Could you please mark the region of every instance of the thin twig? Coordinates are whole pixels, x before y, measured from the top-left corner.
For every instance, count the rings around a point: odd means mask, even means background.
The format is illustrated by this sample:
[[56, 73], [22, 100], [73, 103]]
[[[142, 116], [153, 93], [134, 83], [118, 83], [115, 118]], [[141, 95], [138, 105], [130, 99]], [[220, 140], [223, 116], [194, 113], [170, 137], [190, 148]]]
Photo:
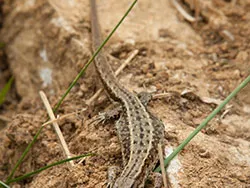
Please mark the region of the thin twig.
[[102, 88], [98, 90], [90, 99], [86, 101], [86, 103], [88, 106], [93, 103], [94, 100], [95, 102], [104, 89]]
[[84, 108], [76, 112], [74, 112], [67, 114], [61, 116], [56, 118], [56, 119], [45, 122], [47, 123], [42, 124], [42, 126], [45, 126], [55, 122], [57, 122], [71, 116], [76, 114], [80, 112], [82, 112], [88, 109], [86, 108]]
[[222, 34], [223, 34], [229, 39], [232, 41], [236, 40], [235, 39], [234, 35], [228, 30], [224, 29], [226, 30], [222, 30]]
[[[120, 74], [120, 73], [134, 58], [137, 54], [138, 54], [139, 50], [134, 50], [132, 53], [124, 62], [115, 72], [115, 74], [116, 76]], [[87, 106], [88, 105], [92, 104], [92, 102], [96, 100], [102, 92], [104, 89], [102, 88], [98, 90], [90, 99], [86, 101]]]
[[[55, 131], [57, 135], [63, 150], [64, 154], [67, 158], [67, 159], [71, 158], [71, 154], [69, 150], [65, 140], [61, 131], [57, 123], [58, 122], [53, 122], [52, 124]], [[52, 121], [56, 119], [50, 104], [49, 103], [49, 102], [44, 92], [42, 91], [39, 92], [39, 93], [42, 100], [44, 104], [49, 116]], [[70, 166], [73, 167], [74, 165], [73, 161], [69, 161]]]
[[11, 119], [5, 116], [1, 115], [0, 116], [0, 120], [7, 122], [10, 122], [11, 120]]
[[196, 20], [196, 19], [187, 13], [181, 6], [181, 5], [178, 4], [176, 0], [172, 0], [172, 2], [175, 7], [185, 19], [191, 22], [195, 22]]
[[131, 54], [124, 62], [115, 72], [116, 77], [118, 75], [119, 75], [122, 70], [134, 59], [137, 54], [138, 54], [139, 50], [134, 50]]
[[163, 93], [155, 94], [151, 97], [154, 99], [159, 99], [172, 96], [173, 94], [174, 93], [169, 93], [165, 92]]
[[164, 164], [163, 153], [162, 149], [162, 145], [160, 144], [158, 144], [158, 152], [159, 156], [160, 164], [162, 175], [164, 187], [167, 188], [168, 187], [167, 184], [167, 178], [165, 169]]

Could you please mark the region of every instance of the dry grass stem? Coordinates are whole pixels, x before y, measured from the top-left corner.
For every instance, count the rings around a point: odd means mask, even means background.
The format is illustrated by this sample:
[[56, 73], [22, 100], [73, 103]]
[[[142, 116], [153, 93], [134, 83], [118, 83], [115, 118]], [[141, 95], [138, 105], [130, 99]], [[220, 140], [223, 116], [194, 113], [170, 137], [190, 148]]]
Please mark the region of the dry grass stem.
[[90, 99], [86, 101], [86, 103], [88, 106], [93, 103], [94, 100], [95, 102], [104, 89], [102, 88], [98, 90]]
[[11, 119], [5, 116], [1, 115], [0, 116], [0, 120], [4, 121], [5, 122], [10, 122], [11, 120]]
[[57, 122], [64, 119], [77, 114], [86, 110], [88, 109], [86, 108], [84, 108], [76, 112], [74, 112], [60, 116], [53, 120], [48, 121], [41, 126], [45, 126], [55, 122]]
[[[57, 123], [58, 122], [53, 122], [52, 124], [55, 131], [58, 137], [60, 143], [62, 147], [64, 154], [67, 158], [71, 158], [72, 157], [65, 140], [61, 131]], [[49, 116], [52, 121], [56, 120], [55, 116], [47, 98], [44, 92], [42, 91], [39, 92], [39, 93], [42, 100], [44, 104]], [[66, 164], [69, 164], [69, 167], [73, 167], [74, 165], [73, 161], [68, 161], [70, 162]]]
[[122, 70], [134, 59], [137, 54], [138, 54], [139, 50], [134, 50], [131, 54], [124, 62], [115, 72], [116, 77], [118, 75], [119, 75]]
[[156, 99], [159, 99], [172, 96], [173, 94], [174, 93], [169, 93], [164, 92], [164, 93], [155, 94], [151, 97], [155, 100]]
[[164, 187], [167, 188], [168, 187], [167, 184], [167, 178], [165, 169], [164, 164], [163, 154], [162, 147], [159, 143], [158, 146], [158, 152], [159, 156], [160, 164], [162, 175]]

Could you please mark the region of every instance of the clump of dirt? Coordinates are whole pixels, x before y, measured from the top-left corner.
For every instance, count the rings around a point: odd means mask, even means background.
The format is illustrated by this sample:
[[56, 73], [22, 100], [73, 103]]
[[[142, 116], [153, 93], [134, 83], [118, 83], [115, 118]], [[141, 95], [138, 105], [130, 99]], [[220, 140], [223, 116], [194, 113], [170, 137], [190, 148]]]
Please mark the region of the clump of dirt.
[[[106, 47], [106, 53], [109, 61], [115, 70], [137, 49], [137, 55], [119, 76], [120, 82], [132, 92], [150, 91], [157, 95], [149, 104], [148, 109], [165, 123], [165, 154], [169, 153], [182, 142], [223, 99], [245, 78], [249, 75], [250, 49], [250, 1], [241, 0], [235, 1], [200, 1], [199, 21], [194, 23], [187, 22], [169, 1], [160, 1], [156, 4], [148, 0], [137, 3], [137, 5]], [[52, 106], [56, 104], [73, 78], [90, 57], [91, 47], [88, 1], [61, 4], [58, 0], [45, 1], [41, 0], [23, 2], [15, 0], [3, 2], [3, 27], [1, 31], [2, 40], [5, 44], [4, 51], [0, 49], [0, 88], [4, 85], [12, 74], [15, 78], [15, 83], [0, 111], [0, 121], [5, 118], [5, 123], [0, 136], [0, 180], [5, 180], [15, 164], [40, 127], [47, 119], [46, 111], [38, 95], [39, 90], [45, 91]], [[122, 167], [122, 160], [119, 143], [113, 121], [101, 123], [92, 122], [95, 115], [112, 107], [104, 92], [93, 104], [87, 106], [86, 102], [102, 86], [96, 76], [92, 65], [89, 70], [72, 90], [57, 112], [61, 116], [89, 107], [80, 114], [76, 113], [60, 121], [59, 124], [72, 155], [91, 153], [96, 155], [75, 162], [74, 168], [65, 164], [48, 169], [32, 177], [13, 184], [18, 187], [106, 187], [108, 167], [116, 165]], [[209, 124], [206, 128], [193, 139], [190, 143], [170, 164], [167, 171], [172, 187], [250, 187], [250, 181], [250, 130], [250, 102], [249, 97], [250, 87], [249, 83]], [[46, 125], [25, 160], [16, 172], [15, 177], [19, 176], [65, 158], [53, 129]], [[103, 35], [105, 36], [113, 27], [127, 7], [127, 1], [116, 1], [112, 0], [108, 3], [98, 2], [98, 7]], [[191, 1], [187, 0], [181, 4], [188, 13], [194, 16], [195, 12]]]

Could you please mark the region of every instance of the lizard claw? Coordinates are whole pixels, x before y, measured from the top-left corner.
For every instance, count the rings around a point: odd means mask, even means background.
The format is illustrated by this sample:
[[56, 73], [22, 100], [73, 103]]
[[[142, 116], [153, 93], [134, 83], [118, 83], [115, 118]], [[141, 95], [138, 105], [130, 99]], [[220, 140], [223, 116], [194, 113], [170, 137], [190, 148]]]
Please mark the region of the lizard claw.
[[107, 122], [105, 121], [108, 120], [107, 113], [105, 112], [100, 112], [97, 117], [98, 124], [99, 123], [105, 124], [103, 123]]
[[95, 123], [96, 124], [100, 124], [100, 123], [104, 124], [107, 119], [106, 113], [105, 112], [101, 112], [103, 113], [100, 113], [94, 117], [92, 121], [91, 120], [90, 124]]
[[122, 108], [120, 107], [118, 107], [112, 110], [110, 110], [106, 112], [102, 112], [98, 114], [98, 115], [94, 117], [92, 121], [90, 123], [96, 122], [94, 123], [98, 124], [100, 123], [104, 124], [107, 121], [113, 119], [117, 119], [119, 117], [122, 110]]

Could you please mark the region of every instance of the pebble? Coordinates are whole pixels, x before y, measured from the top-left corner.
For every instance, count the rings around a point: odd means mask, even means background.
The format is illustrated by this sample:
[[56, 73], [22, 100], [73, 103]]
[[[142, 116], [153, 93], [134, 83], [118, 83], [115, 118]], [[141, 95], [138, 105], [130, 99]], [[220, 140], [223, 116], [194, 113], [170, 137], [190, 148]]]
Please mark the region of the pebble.
[[248, 60], [249, 54], [248, 56], [248, 52], [244, 51], [241, 51], [237, 54], [236, 59], [238, 61], [244, 61]]

